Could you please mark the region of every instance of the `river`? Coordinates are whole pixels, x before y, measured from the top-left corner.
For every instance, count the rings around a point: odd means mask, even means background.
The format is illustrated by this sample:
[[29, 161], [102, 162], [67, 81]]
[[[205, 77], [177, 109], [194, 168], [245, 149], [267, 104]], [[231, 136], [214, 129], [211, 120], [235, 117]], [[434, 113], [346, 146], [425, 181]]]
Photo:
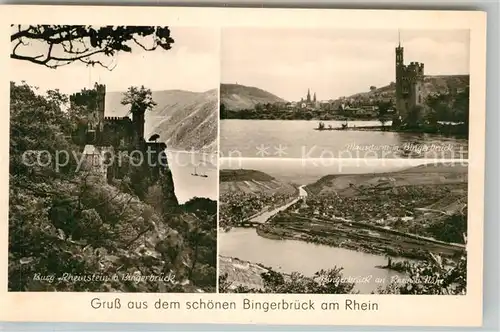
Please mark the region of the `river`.
[[401, 274], [390, 270], [377, 268], [376, 266], [382, 266], [387, 264], [387, 260], [382, 256], [370, 254], [339, 248], [293, 240], [276, 240], [260, 237], [254, 228], [234, 228], [227, 232], [219, 232], [219, 255], [233, 257], [243, 260], [262, 264], [284, 273], [299, 272], [307, 276], [311, 276], [319, 270], [336, 267], [343, 267], [343, 277], [371, 277], [370, 281], [365, 283], [357, 283], [355, 289], [365, 294], [369, 294], [380, 286], [385, 285], [374, 282], [376, 278], [384, 279], [386, 285], [393, 276], [402, 276]]
[[[200, 197], [209, 198], [213, 200], [218, 200], [218, 193], [217, 154], [203, 153], [180, 151], [172, 151], [168, 150], [167, 155], [168, 163], [171, 170], [175, 189], [175, 194], [180, 205], [195, 197]], [[195, 172], [201, 175], [205, 175], [208, 177], [192, 176]]]
[[[468, 159], [468, 140], [429, 134], [402, 133], [373, 131], [317, 131], [318, 121], [294, 120], [221, 120], [220, 125], [220, 153], [222, 157], [274, 157], [297, 158], [398, 158], [403, 157], [437, 159]], [[379, 121], [348, 121], [349, 126], [363, 127], [381, 125]], [[325, 126], [340, 127], [344, 121], [323, 121]], [[427, 151], [422, 151], [421, 147], [426, 147]], [[405, 153], [405, 148], [410, 151]]]
[[299, 198], [296, 198], [288, 203], [275, 209], [268, 211], [263, 212], [263, 213], [258, 215], [250, 220], [251, 222], [264, 223], [270, 218], [277, 213], [286, 209], [298, 201]]
[[[393, 276], [402, 276], [401, 274], [390, 270], [377, 268], [376, 266], [382, 266], [387, 264], [386, 258], [382, 256], [364, 253], [351, 250], [293, 240], [276, 240], [260, 237], [254, 228], [233, 228], [227, 232], [219, 232], [219, 255], [228, 256], [255, 263], [260, 263], [277, 271], [285, 273], [299, 272], [307, 276], [311, 276], [318, 271], [336, 266], [344, 268], [342, 272], [344, 277], [350, 277], [359, 279], [370, 277], [364, 282], [356, 283], [355, 289], [363, 293], [370, 293], [385, 284], [376, 282], [375, 279], [385, 280], [386, 285]], [[285, 205], [257, 216], [251, 221], [262, 223], [266, 222], [270, 217], [294, 204], [298, 199], [308, 197], [303, 184], [299, 189], [299, 197]]]

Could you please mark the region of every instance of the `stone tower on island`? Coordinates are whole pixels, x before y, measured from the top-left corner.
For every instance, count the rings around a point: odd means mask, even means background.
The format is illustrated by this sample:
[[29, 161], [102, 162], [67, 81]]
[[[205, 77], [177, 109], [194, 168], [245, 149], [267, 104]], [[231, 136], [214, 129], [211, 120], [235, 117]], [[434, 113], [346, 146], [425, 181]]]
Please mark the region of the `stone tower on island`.
[[424, 101], [423, 95], [424, 81], [424, 63], [412, 62], [408, 65], [404, 65], [404, 50], [399, 41], [399, 43], [395, 50], [396, 54], [395, 66], [396, 72], [396, 110], [401, 120], [404, 122], [407, 117], [409, 112], [413, 110], [417, 107], [423, 105]]

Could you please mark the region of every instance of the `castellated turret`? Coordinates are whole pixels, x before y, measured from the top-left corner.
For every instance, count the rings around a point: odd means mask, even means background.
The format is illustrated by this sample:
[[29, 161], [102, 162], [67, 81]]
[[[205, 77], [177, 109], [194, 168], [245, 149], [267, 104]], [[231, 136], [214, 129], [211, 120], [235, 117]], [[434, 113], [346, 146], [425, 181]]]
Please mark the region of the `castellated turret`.
[[424, 65], [423, 63], [415, 62], [410, 62], [410, 63], [406, 68], [406, 76], [410, 79], [418, 79], [423, 78], [424, 74]]
[[96, 129], [99, 133], [103, 131], [104, 122], [105, 106], [106, 86], [101, 84], [95, 83], [94, 89], [96, 90], [97, 94], [97, 100], [95, 114], [95, 125]]
[[407, 65], [404, 65], [404, 49], [399, 45], [396, 49], [396, 109], [400, 118], [404, 121], [410, 111], [416, 107], [424, 104], [423, 96], [424, 88], [424, 64], [417, 62], [411, 62]]

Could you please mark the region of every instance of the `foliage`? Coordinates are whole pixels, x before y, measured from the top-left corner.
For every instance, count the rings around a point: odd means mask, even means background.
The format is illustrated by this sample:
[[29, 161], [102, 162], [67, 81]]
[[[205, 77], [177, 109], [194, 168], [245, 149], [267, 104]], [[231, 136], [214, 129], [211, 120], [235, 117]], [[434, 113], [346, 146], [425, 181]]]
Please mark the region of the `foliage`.
[[459, 243], [464, 244], [465, 242], [464, 235], [467, 231], [467, 216], [466, 212], [464, 213], [457, 213], [442, 219], [428, 226], [426, 230], [432, 236], [436, 239], [439, 240], [451, 243]]
[[427, 97], [426, 104], [429, 113], [427, 117], [427, 120], [431, 125], [436, 123], [437, 121], [463, 123], [459, 128], [463, 134], [468, 135], [469, 119], [469, 102], [470, 94], [468, 86], [463, 91], [446, 93], [441, 93], [433, 95]]
[[[121, 180], [112, 185], [106, 183], [101, 176], [80, 169], [81, 154], [78, 147], [72, 144], [66, 129], [73, 127], [74, 117], [61, 110], [60, 104], [68, 99], [57, 91], [49, 92], [47, 96], [37, 95], [34, 89], [25, 84], [19, 85], [11, 82], [11, 123], [9, 191], [9, 271], [8, 286], [10, 291], [111, 291], [134, 292], [180, 292], [201, 290], [210, 291], [215, 288], [216, 223], [211, 215], [215, 202], [192, 203], [184, 210], [177, 207], [164, 212], [161, 205], [151, 205], [146, 203], [137, 195], [142, 188], [131, 188], [130, 184], [141, 183], [161, 187], [157, 201], [172, 207], [177, 206], [171, 174], [167, 172], [154, 183], [149, 180], [148, 171], [140, 168], [133, 168], [136, 181]], [[65, 167], [56, 167], [55, 163], [43, 165], [36, 163], [37, 154], [30, 155], [30, 165], [23, 158], [25, 151], [48, 151], [42, 155], [54, 157], [64, 150], [71, 157]], [[174, 282], [147, 279], [167, 275], [171, 272], [175, 275]], [[133, 281], [125, 279], [143, 276], [143, 280]], [[67, 279], [63, 276], [77, 276], [80, 280]], [[54, 279], [37, 280], [36, 275]], [[119, 280], [110, 280], [115, 275]]]
[[121, 102], [124, 105], [131, 105], [132, 111], [145, 111], [153, 109], [153, 107], [157, 105], [154, 101], [152, 97], [152, 93], [150, 89], [145, 88], [144, 86], [138, 87], [131, 86], [125, 93]]
[[[406, 261], [394, 264], [400, 267], [399, 271], [407, 276], [392, 280], [386, 287], [380, 287], [373, 293], [380, 294], [402, 294], [425, 295], [465, 295], [467, 286], [466, 277], [467, 265], [466, 252], [457, 261], [445, 262], [440, 256], [430, 255], [428, 260], [415, 263]], [[308, 278], [298, 273], [293, 273], [289, 276], [270, 270], [261, 275], [264, 285], [263, 289], [255, 289], [242, 286], [233, 287], [233, 283], [229, 279], [229, 275], [226, 273], [219, 276], [219, 293], [274, 293], [283, 294], [287, 293], [298, 294], [350, 294], [357, 293], [354, 289], [354, 283], [349, 283], [342, 280], [341, 268], [336, 267], [330, 270], [322, 270], [316, 273], [312, 278]]]
[[[46, 97], [37, 95], [31, 87], [25, 83], [18, 85], [11, 81], [10, 86], [10, 96], [11, 100], [10, 109], [10, 173], [19, 176], [28, 176], [33, 179], [38, 177], [42, 179], [44, 175], [61, 176], [69, 173], [76, 168], [76, 161], [78, 153], [69, 156], [67, 165], [61, 165], [58, 169], [54, 161], [56, 155], [60, 153], [61, 162], [67, 158], [62, 154], [66, 151], [71, 151], [76, 148], [65, 138], [71, 134], [72, 125], [68, 115], [61, 110], [61, 106], [65, 99], [58, 91], [49, 91]], [[37, 158], [42, 161], [36, 163]]]
[[284, 294], [288, 293], [297, 294], [344, 294], [355, 293], [353, 291], [355, 284], [343, 280], [342, 272], [342, 268], [335, 267], [328, 270], [321, 270], [315, 273], [313, 277], [306, 277], [299, 273], [295, 272], [288, 276], [279, 273], [270, 269], [266, 272], [261, 274], [264, 285], [263, 289], [252, 289], [240, 286], [231, 291], [230, 283], [226, 274], [219, 277], [219, 292], [252, 293], [273, 293]]
[[[122, 52], [128, 53], [132, 52], [132, 46], [137, 46], [144, 51], [153, 51], [159, 48], [169, 50], [174, 41], [170, 35], [169, 27], [137, 26], [95, 26], [73, 25], [11, 25], [12, 29], [11, 36], [12, 51], [11, 58], [30, 62], [51, 68], [55, 68], [77, 62], [81, 62], [89, 66], [99, 65], [106, 68], [111, 69], [110, 65], [103, 62], [106, 57], [113, 57]], [[30, 54], [29, 48], [33, 42], [48, 45], [46, 53], [36, 55]], [[24, 46], [26, 51], [22, 52]]]
[[454, 266], [447, 266], [442, 260], [440, 256], [432, 256], [429, 261], [407, 264], [406, 274], [409, 276], [402, 280], [392, 282], [384, 288], [380, 288], [375, 292], [378, 294], [400, 294], [423, 295], [465, 295], [467, 287], [466, 277], [467, 275], [467, 258], [465, 252], [460, 258], [458, 262], [452, 264]]
[[378, 106], [377, 118], [380, 122], [383, 127], [384, 127], [386, 122], [388, 122], [389, 118], [388, 116], [389, 110], [392, 106], [392, 101], [388, 102], [381, 101], [383, 102], [379, 102], [377, 106]]
[[219, 275], [218, 283], [219, 283], [218, 287], [219, 289], [219, 293], [230, 293], [232, 284], [228, 279], [228, 275], [226, 272], [225, 274]]

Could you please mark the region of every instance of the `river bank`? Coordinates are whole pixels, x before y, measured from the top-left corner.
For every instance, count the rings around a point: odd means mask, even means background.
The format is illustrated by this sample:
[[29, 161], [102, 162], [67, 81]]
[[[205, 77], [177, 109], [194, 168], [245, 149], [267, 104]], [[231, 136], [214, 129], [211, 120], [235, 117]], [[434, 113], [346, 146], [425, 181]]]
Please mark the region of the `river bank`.
[[357, 222], [331, 221], [303, 217], [293, 214], [283, 214], [275, 217], [268, 223], [258, 226], [256, 232], [260, 236], [275, 240], [289, 239], [347, 249], [376, 255], [400, 257], [417, 260], [427, 260], [429, 251], [449, 258], [459, 257], [465, 247], [457, 244], [450, 244], [412, 234], [409, 234], [364, 223]]
[[[312, 278], [318, 271], [342, 268], [341, 272], [344, 277], [360, 281], [356, 283], [355, 290], [363, 294], [369, 294], [377, 289], [380, 285], [374, 279], [385, 280], [387, 284], [391, 279], [397, 277], [404, 277], [404, 273], [382, 268], [387, 264], [387, 259], [383, 256], [364, 253], [343, 248], [339, 248], [302, 241], [284, 239], [280, 240], [269, 239], [258, 235], [255, 228], [234, 228], [228, 232], [219, 234], [219, 277], [227, 273], [227, 281], [235, 287], [242, 286], [259, 289], [263, 284], [261, 280], [261, 274], [271, 270], [285, 277], [294, 273], [300, 273], [306, 278]], [[394, 258], [394, 262], [399, 260]]]
[[317, 127], [313, 129], [320, 132], [325, 131], [363, 131], [386, 132], [400, 133], [419, 134], [433, 134], [446, 136], [460, 138], [468, 138], [468, 129], [463, 125], [440, 125], [433, 127], [409, 128], [395, 128], [388, 126], [377, 125], [375, 126], [358, 126], [333, 127], [321, 128]]

